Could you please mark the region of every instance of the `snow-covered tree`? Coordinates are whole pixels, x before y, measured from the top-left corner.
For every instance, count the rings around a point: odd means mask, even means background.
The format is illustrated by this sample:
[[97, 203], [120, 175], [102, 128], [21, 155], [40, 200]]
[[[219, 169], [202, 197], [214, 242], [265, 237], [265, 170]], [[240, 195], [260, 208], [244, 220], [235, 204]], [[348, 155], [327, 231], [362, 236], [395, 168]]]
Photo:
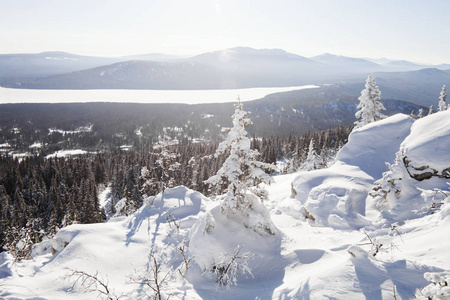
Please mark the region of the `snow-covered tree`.
[[167, 188], [171, 188], [176, 186], [176, 182], [179, 176], [180, 170], [180, 164], [178, 161], [179, 155], [173, 151], [172, 147], [178, 142], [173, 140], [167, 133], [167, 129], [165, 128], [162, 130], [164, 131], [163, 135], [159, 137], [159, 142], [155, 145], [154, 149], [159, 150], [158, 157], [155, 163], [157, 170], [158, 178], [159, 192], [163, 192]]
[[443, 85], [442, 90], [441, 89], [438, 105], [438, 111], [443, 111], [447, 110], [448, 107], [446, 103], [447, 96], [446, 91], [446, 87], [447, 86]]
[[374, 77], [370, 73], [366, 80], [365, 89], [361, 91], [361, 96], [357, 99], [360, 101], [357, 107], [358, 110], [355, 115], [357, 119], [361, 119], [355, 122], [355, 128], [359, 128], [368, 124], [372, 122], [380, 120], [386, 117], [380, 112], [386, 109], [380, 101], [381, 95], [379, 88], [376, 84]]
[[424, 116], [424, 112], [422, 108], [420, 108], [417, 115], [417, 119], [423, 118]]
[[319, 161], [319, 157], [316, 152], [315, 150], [314, 141], [312, 138], [309, 145], [307, 157], [305, 161], [302, 165], [300, 169], [304, 171], [308, 171], [316, 169], [318, 169]]
[[232, 117], [233, 121], [233, 128], [223, 128], [222, 131], [229, 131], [226, 140], [219, 144], [216, 155], [229, 153], [228, 157], [215, 176], [210, 177], [207, 181], [217, 192], [221, 192], [222, 187], [226, 187], [226, 195], [222, 203], [222, 212], [227, 215], [237, 213], [249, 214], [252, 210], [252, 199], [246, 193], [251, 192], [260, 197], [265, 197], [266, 193], [265, 189], [257, 186], [261, 183], [269, 184], [273, 181], [267, 172], [274, 172], [276, 168], [274, 165], [261, 162], [257, 160], [258, 152], [250, 149], [250, 140], [245, 129], [248, 125], [252, 124], [251, 120], [247, 118], [248, 112], [243, 110], [243, 105], [238, 98], [238, 102], [235, 106], [235, 112]]

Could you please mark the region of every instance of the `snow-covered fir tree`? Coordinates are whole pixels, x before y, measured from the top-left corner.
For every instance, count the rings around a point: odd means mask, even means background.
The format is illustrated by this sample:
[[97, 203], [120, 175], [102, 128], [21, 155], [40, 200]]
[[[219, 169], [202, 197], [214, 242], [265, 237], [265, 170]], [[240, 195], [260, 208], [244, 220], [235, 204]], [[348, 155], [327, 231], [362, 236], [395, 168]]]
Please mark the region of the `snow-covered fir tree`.
[[159, 142], [155, 145], [154, 149], [159, 150], [158, 158], [155, 163], [157, 169], [158, 179], [159, 191], [162, 192], [167, 188], [171, 188], [175, 186], [176, 179], [179, 175], [180, 164], [177, 160], [179, 155], [172, 150], [171, 146], [175, 145], [177, 142], [173, 140], [168, 134], [166, 128], [163, 129], [163, 135], [159, 137]]
[[300, 169], [304, 171], [308, 171], [318, 169], [319, 161], [319, 156], [318, 156], [316, 151], [315, 150], [314, 141], [315, 140], [311, 139], [309, 145], [307, 157], [305, 161], [302, 165]]
[[447, 110], [448, 107], [446, 103], [447, 96], [446, 91], [446, 87], [447, 86], [443, 85], [442, 90], [441, 89], [438, 105], [438, 111], [443, 111]]
[[251, 142], [247, 135], [246, 127], [253, 123], [247, 118], [248, 112], [243, 110], [243, 105], [238, 98], [238, 102], [235, 106], [235, 112], [232, 117], [233, 121], [233, 128], [224, 128], [223, 131], [229, 131], [226, 140], [219, 144], [216, 155], [230, 153], [222, 166], [214, 176], [210, 177], [207, 181], [214, 190], [218, 193], [222, 192], [226, 187], [226, 193], [222, 203], [222, 212], [227, 215], [239, 213], [244, 214], [249, 214], [253, 208], [253, 200], [247, 193], [252, 193], [257, 196], [262, 198], [266, 197], [267, 192], [264, 188], [257, 186], [261, 183], [271, 184], [272, 179], [268, 173], [274, 172], [276, 168], [274, 165], [261, 162], [257, 160], [258, 154], [257, 150], [251, 150], [250, 146]]
[[296, 172], [300, 167], [301, 163], [301, 154], [300, 145], [297, 143], [293, 152], [292, 158], [289, 162], [286, 169], [286, 173], [288, 174]]
[[423, 108], [420, 108], [416, 117], [418, 119], [419, 119], [424, 117], [424, 113]]
[[355, 121], [355, 128], [359, 128], [368, 124], [372, 122], [380, 120], [385, 117], [381, 112], [386, 109], [381, 102], [378, 101], [381, 99], [381, 93], [378, 87], [372, 74], [370, 74], [366, 80], [365, 89], [361, 91], [361, 96], [357, 99], [360, 101], [357, 107], [358, 110], [355, 114], [356, 118], [360, 120]]

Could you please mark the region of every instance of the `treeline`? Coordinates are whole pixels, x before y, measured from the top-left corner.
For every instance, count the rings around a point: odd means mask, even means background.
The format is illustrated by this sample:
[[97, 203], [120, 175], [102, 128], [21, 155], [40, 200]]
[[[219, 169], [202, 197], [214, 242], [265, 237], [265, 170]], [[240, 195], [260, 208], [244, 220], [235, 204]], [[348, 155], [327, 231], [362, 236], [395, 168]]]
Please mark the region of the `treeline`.
[[52, 236], [62, 227], [76, 223], [92, 223], [105, 221], [106, 217], [98, 199], [98, 184], [104, 182], [104, 173], [100, 171], [102, 167], [100, 156], [94, 160], [86, 157], [63, 159], [46, 159], [36, 156], [26, 158], [20, 161], [9, 157], [0, 157], [0, 202], [1, 216], [0, 221], [1, 249], [10, 251], [17, 257], [26, 258], [32, 244], [38, 242], [45, 236]]
[[[106, 221], [107, 215], [130, 214], [141, 206], [145, 197], [155, 195], [167, 188], [183, 185], [207, 195], [210, 195], [209, 187], [204, 181], [216, 173], [222, 165], [226, 157], [214, 155], [219, 142], [182, 143], [173, 141], [167, 136], [154, 146], [143, 149], [125, 151], [115, 150], [74, 157], [45, 159], [41, 156], [27, 157], [21, 160], [6, 156], [0, 157], [0, 243], [1, 251], [8, 251], [14, 254], [17, 259], [27, 258], [30, 254], [32, 245], [40, 241], [46, 236], [51, 237], [62, 227], [78, 223], [92, 223]], [[290, 136], [259, 138], [252, 138], [252, 148], [259, 150], [261, 161], [276, 164], [277, 160], [284, 159], [289, 163], [280, 172], [295, 172], [307, 159], [310, 145], [312, 140], [318, 157], [317, 169], [326, 165], [322, 164], [346, 142], [351, 128], [341, 126], [336, 128], [314, 133], [307, 133], [299, 137]], [[99, 191], [109, 184], [112, 193], [109, 203], [100, 204]]]

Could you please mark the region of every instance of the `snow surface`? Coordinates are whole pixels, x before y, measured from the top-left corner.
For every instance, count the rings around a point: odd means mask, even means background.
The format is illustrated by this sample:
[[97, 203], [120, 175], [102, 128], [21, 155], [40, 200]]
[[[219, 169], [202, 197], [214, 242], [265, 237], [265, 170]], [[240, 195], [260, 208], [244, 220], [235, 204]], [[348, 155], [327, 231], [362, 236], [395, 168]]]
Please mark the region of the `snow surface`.
[[33, 143], [33, 144], [28, 147], [30, 148], [42, 148], [42, 143], [38, 142], [37, 142]]
[[138, 103], [183, 103], [190, 104], [213, 103], [235, 102], [238, 94], [243, 101], [248, 101], [262, 98], [269, 94], [297, 90], [313, 88], [317, 88], [320, 86], [310, 85], [304, 86], [282, 87], [217, 90], [112, 90], [41, 90], [19, 89], [12, 89], [0, 87], [0, 104], [11, 103], [70, 103], [93, 102], [115, 102]]
[[[450, 203], [448, 179], [438, 177], [420, 182], [410, 178], [404, 188], [416, 188], [421, 193], [397, 199], [404, 204], [394, 208], [408, 211], [396, 222], [378, 222], [385, 214], [373, 205], [368, 194], [383, 171], [390, 170], [383, 162], [395, 163], [395, 153], [403, 149], [418, 161], [433, 164], [433, 153], [449, 146], [448, 112], [434, 114], [414, 122], [407, 116], [399, 115], [366, 126], [353, 132], [348, 143], [340, 152], [334, 165], [327, 169], [276, 176], [275, 183], [267, 187], [270, 196], [264, 203], [276, 228], [276, 235], [260, 235], [236, 222], [231, 222], [219, 212], [220, 203], [182, 186], [170, 189], [155, 197], [149, 197], [137, 212], [127, 217], [112, 218], [107, 223], [69, 226], [59, 231], [53, 239], [42, 242], [35, 249], [32, 260], [17, 263], [6, 253], [0, 254], [0, 299], [101, 299], [98, 293], [84, 290], [67, 276], [73, 269], [94, 275], [106, 282], [115, 295], [123, 295], [123, 299], [146, 299], [151, 293], [149, 288], [135, 283], [136, 276], [149, 276], [152, 265], [148, 254], [153, 253], [160, 265], [162, 275], [170, 274], [168, 282], [162, 285], [163, 298], [200, 299], [395, 299], [413, 299], [415, 294], [419, 299], [447, 290], [431, 282], [445, 278], [450, 272]], [[243, 253], [249, 252], [255, 254], [247, 261], [253, 275], [238, 276], [237, 284], [229, 289], [216, 287], [214, 274], [205, 267], [231, 253], [240, 245]], [[185, 279], [176, 269], [183, 270], [184, 264], [178, 248], [184, 245], [188, 256], [195, 254]], [[425, 213], [411, 210], [407, 203], [414, 203], [413, 209], [421, 202]], [[102, 203], [107, 203], [110, 191], [107, 187], [101, 195]], [[448, 164], [450, 159], [444, 154], [440, 159], [441, 164]], [[431, 210], [431, 199], [440, 206]], [[213, 233], [202, 239], [204, 229]], [[59, 251], [52, 256], [51, 247]], [[429, 142], [438, 148], [427, 147]], [[435, 191], [434, 187], [440, 187], [443, 191]], [[305, 208], [311, 216], [306, 218]]]
[[349, 165], [357, 166], [375, 179], [381, 178], [382, 173], [388, 170], [385, 163], [393, 161], [401, 143], [409, 135], [411, 127], [414, 121], [412, 118], [403, 114], [398, 114], [389, 118], [376, 122], [371, 123], [361, 128], [354, 130], [349, 137], [349, 141], [337, 155], [336, 160]]
[[47, 159], [51, 157], [63, 157], [76, 155], [80, 155], [87, 154], [88, 152], [84, 150], [80, 149], [75, 149], [71, 150], [61, 150], [54, 153], [50, 154], [46, 156]]

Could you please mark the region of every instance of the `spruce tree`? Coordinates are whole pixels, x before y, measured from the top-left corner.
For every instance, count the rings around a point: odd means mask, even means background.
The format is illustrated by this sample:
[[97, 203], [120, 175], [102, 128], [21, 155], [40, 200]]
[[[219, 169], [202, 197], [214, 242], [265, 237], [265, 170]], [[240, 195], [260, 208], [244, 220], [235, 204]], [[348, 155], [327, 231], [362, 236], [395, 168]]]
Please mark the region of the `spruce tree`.
[[314, 144], [314, 139], [311, 139], [309, 144], [307, 157], [305, 161], [301, 167], [301, 170], [308, 171], [318, 169], [319, 159], [319, 158], [315, 149]]
[[355, 128], [359, 128], [368, 124], [372, 122], [380, 120], [386, 117], [380, 112], [386, 109], [380, 101], [381, 95], [379, 88], [376, 84], [374, 77], [370, 73], [366, 80], [365, 89], [361, 91], [361, 96], [357, 99], [360, 101], [356, 108], [360, 110], [358, 110], [355, 115], [357, 119], [361, 119], [355, 122]]
[[243, 110], [243, 105], [238, 98], [238, 102], [235, 106], [235, 112], [232, 117], [233, 123], [233, 128], [225, 128], [221, 131], [229, 131], [226, 140], [220, 143], [216, 151], [216, 156], [228, 153], [229, 155], [222, 166], [214, 176], [210, 177], [207, 181], [217, 192], [221, 191], [222, 187], [226, 186], [226, 194], [221, 204], [222, 213], [226, 215], [239, 214], [248, 215], [252, 210], [252, 199], [247, 195], [249, 192], [261, 197], [265, 197], [266, 193], [265, 189], [256, 187], [259, 183], [264, 183], [268, 184], [272, 182], [271, 176], [265, 172], [274, 172], [276, 168], [274, 165], [263, 163], [257, 160], [258, 152], [250, 149], [250, 140], [247, 136], [247, 131], [244, 129], [252, 123], [248, 117], [248, 112]]
[[438, 105], [438, 111], [444, 111], [448, 109], [448, 107], [446, 103], [447, 96], [446, 91], [446, 87], [447, 86], [443, 85], [442, 90], [441, 89]]

